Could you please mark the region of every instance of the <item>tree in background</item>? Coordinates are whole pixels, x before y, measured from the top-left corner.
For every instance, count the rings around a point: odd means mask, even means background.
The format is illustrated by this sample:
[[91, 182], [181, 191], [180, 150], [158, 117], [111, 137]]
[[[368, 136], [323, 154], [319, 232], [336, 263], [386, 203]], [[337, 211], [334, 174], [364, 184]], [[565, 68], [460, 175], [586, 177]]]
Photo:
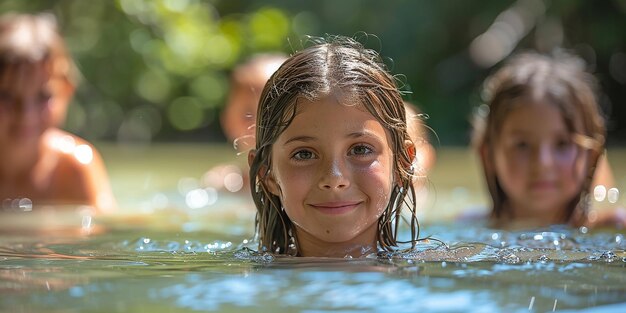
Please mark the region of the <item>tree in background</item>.
[[623, 143], [626, 136], [626, 107], [617, 104], [626, 101], [626, 1], [618, 0], [596, 2], [577, 0], [460, 1], [452, 0], [433, 1], [321, 0], [317, 1], [243, 0], [118, 0], [114, 1], [46, 0], [5, 0], [0, 5], [0, 11], [49, 11], [55, 14], [83, 76], [78, 92], [66, 123], [66, 128], [89, 139], [117, 140], [124, 143], [147, 144], [155, 140], [223, 141], [217, 117], [227, 95], [229, 71], [253, 53], [277, 51], [289, 54], [302, 47], [305, 35], [323, 36], [327, 34], [355, 35], [360, 32], [376, 35], [363, 37], [367, 46], [380, 51], [387, 59], [393, 73], [405, 75], [400, 79], [409, 93], [406, 100], [417, 103], [430, 118], [427, 122], [437, 132], [442, 144], [466, 144], [469, 139], [469, 117], [472, 109], [479, 104], [479, 84], [499, 62], [512, 52], [528, 48], [549, 51], [557, 47], [572, 49], [584, 57], [598, 77], [604, 91], [601, 100], [605, 114], [609, 115], [609, 144]]

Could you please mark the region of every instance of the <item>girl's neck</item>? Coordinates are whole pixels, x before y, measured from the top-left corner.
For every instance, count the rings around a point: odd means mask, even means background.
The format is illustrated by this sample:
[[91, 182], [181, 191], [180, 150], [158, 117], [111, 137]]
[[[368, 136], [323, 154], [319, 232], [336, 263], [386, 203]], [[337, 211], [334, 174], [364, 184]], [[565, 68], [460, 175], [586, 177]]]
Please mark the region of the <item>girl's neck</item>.
[[19, 176], [23, 176], [24, 173], [30, 172], [33, 167], [35, 166], [38, 152], [34, 153], [26, 153], [26, 151], [19, 151], [7, 149], [0, 154], [0, 177], [8, 179], [13, 179]]
[[30, 179], [37, 168], [44, 153], [45, 149], [43, 140], [39, 140], [31, 145], [14, 147], [0, 150], [0, 181], [16, 182], [20, 180], [26, 180]]
[[565, 224], [569, 222], [563, 212], [566, 210], [565, 209], [542, 212], [542, 214], [537, 214], [537, 212], [531, 212], [522, 208], [520, 208], [510, 204], [506, 204], [504, 219], [505, 221], [519, 225], [535, 226], [539, 227], [560, 224]]
[[323, 241], [311, 235], [302, 229], [296, 226], [296, 230], [298, 243], [298, 252], [299, 256], [308, 257], [330, 257], [337, 258], [352, 257], [356, 258], [365, 256], [377, 252], [377, 243], [376, 236], [378, 228], [376, 223], [374, 225], [352, 239], [352, 240], [344, 242], [331, 242]]

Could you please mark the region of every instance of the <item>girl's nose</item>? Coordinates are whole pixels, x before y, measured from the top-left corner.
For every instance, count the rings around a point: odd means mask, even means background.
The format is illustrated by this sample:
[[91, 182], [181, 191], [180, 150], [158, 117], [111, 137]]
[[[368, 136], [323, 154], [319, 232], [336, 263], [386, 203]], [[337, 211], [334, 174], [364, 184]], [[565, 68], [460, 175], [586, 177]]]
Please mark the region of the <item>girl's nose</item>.
[[538, 149], [536, 153], [537, 164], [542, 168], [546, 167], [551, 166], [554, 160], [554, 158], [552, 149], [548, 146], [540, 146], [542, 147], [538, 147]]
[[26, 100], [21, 100], [18, 104], [14, 106], [13, 112], [15, 116], [15, 119], [27, 124], [30, 123], [36, 123], [41, 115], [42, 108], [38, 107], [34, 101], [28, 99]]
[[350, 185], [348, 177], [346, 175], [346, 170], [345, 165], [341, 159], [335, 159], [327, 161], [322, 170], [318, 185], [319, 188], [327, 190], [336, 189], [342, 189], [346, 188]]

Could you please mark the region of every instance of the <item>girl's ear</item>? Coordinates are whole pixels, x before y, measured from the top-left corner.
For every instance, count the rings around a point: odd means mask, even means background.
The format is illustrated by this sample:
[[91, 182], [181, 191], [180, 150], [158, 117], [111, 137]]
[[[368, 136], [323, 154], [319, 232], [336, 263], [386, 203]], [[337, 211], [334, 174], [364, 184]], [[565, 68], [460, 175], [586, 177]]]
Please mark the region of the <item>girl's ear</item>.
[[[258, 172], [256, 176], [260, 179], [267, 188], [269, 192], [277, 196], [280, 196], [280, 189], [278, 184], [273, 176], [270, 171], [263, 165], [259, 167]], [[248, 163], [251, 168], [256, 155], [256, 150], [253, 149], [248, 152]]]
[[414, 143], [410, 140], [405, 140], [404, 147], [407, 152], [410, 161], [409, 164], [404, 164], [402, 165], [406, 168], [404, 169], [410, 170], [411, 166], [413, 166], [416, 161], [415, 159], [416, 157], [416, 148]]
[[279, 185], [270, 171], [266, 171], [267, 175], [265, 176], [264, 180], [269, 192], [277, 196], [280, 196], [281, 194]]
[[251, 149], [248, 154], [248, 163], [249, 167], [252, 167], [253, 162], [256, 155], [256, 151], [255, 149]]

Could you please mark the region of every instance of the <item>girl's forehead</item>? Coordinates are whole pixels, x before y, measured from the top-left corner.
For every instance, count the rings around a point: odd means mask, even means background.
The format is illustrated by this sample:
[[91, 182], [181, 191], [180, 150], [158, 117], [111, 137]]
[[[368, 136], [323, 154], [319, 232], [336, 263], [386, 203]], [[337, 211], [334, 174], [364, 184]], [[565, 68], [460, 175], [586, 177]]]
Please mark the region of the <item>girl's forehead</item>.
[[500, 125], [496, 128], [496, 136], [499, 136], [500, 132], [507, 130], [518, 129], [525, 129], [529, 131], [537, 132], [548, 131], [549, 128], [553, 131], [564, 131], [570, 133], [584, 133], [583, 128], [583, 121], [579, 114], [573, 110], [568, 111], [566, 107], [550, 101], [544, 100], [540, 100], [524, 99], [520, 98], [511, 103], [508, 111], [496, 122]]
[[560, 112], [560, 109], [558, 105], [544, 98], [527, 96], [523, 96], [511, 100], [509, 104], [509, 112], [514, 112], [520, 110], [525, 110], [532, 109], [533, 111], [550, 110], [555, 109]]
[[298, 109], [293, 118], [287, 127], [281, 131], [279, 137], [284, 140], [290, 137], [297, 136], [311, 136], [320, 138], [325, 137], [329, 139], [350, 136], [369, 134], [376, 137], [381, 138], [387, 142], [391, 142], [391, 135], [388, 127], [372, 114], [363, 104], [357, 103], [353, 104], [343, 102], [331, 97], [320, 100], [311, 101], [307, 100], [298, 101]]
[[331, 93], [324, 95], [318, 97], [314, 99], [308, 99], [301, 97], [296, 100], [294, 105], [295, 105], [294, 111], [296, 116], [307, 110], [314, 109], [322, 104], [332, 104], [356, 109], [362, 112], [369, 113], [371, 114], [367, 109], [362, 101], [356, 96], [348, 93], [342, 92], [331, 92]]

